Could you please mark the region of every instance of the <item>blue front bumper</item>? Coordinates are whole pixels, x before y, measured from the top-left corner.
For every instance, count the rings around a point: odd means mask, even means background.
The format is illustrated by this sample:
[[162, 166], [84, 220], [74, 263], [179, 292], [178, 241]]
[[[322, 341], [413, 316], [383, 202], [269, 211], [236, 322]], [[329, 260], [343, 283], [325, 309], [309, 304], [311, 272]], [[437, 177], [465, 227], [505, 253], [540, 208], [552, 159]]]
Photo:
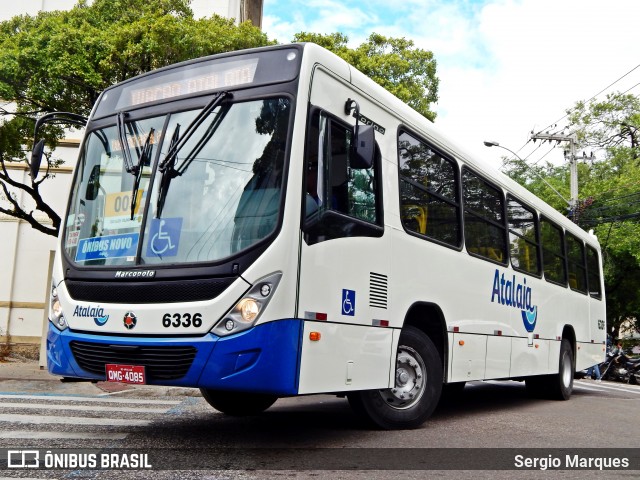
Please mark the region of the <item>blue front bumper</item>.
[[[299, 366], [302, 324], [301, 319], [285, 319], [261, 324], [249, 330], [226, 337], [219, 337], [210, 333], [202, 337], [170, 338], [107, 336], [73, 332], [68, 330], [60, 331], [50, 323], [47, 338], [47, 360], [49, 373], [57, 375], [105, 381], [105, 374], [93, 373], [82, 368], [72, 353], [70, 342], [74, 341], [97, 345], [96, 351], [103, 347], [112, 348], [115, 352], [132, 347], [154, 347], [161, 351], [162, 347], [195, 347], [195, 357], [185, 375], [171, 380], [159, 379], [147, 374], [147, 384], [158, 385], [196, 387], [288, 395], [295, 395], [298, 391]], [[141, 355], [139, 365], [146, 362]], [[112, 359], [104, 363], [120, 363]]]

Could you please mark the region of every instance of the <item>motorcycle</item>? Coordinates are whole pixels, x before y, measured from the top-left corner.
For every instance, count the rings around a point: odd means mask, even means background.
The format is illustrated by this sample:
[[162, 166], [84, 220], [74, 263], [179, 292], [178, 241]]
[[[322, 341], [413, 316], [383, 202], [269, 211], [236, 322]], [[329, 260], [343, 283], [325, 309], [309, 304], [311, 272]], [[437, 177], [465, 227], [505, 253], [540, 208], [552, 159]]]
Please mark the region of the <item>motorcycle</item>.
[[600, 371], [603, 380], [610, 380], [633, 384], [640, 384], [640, 359], [631, 359], [621, 352], [619, 353], [613, 353], [609, 352], [607, 355], [607, 360], [600, 365]]

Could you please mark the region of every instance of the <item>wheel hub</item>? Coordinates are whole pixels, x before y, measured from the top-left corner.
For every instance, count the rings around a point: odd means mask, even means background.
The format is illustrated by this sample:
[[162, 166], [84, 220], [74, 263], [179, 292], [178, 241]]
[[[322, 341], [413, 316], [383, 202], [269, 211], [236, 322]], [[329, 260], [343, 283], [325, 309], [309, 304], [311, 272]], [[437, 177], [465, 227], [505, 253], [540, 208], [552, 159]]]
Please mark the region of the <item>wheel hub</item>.
[[400, 346], [398, 350], [396, 366], [395, 381], [395, 387], [390, 389], [380, 390], [380, 394], [386, 403], [395, 408], [400, 409], [410, 408], [420, 399], [423, 394], [426, 380], [426, 369], [424, 361], [416, 351], [407, 346]]

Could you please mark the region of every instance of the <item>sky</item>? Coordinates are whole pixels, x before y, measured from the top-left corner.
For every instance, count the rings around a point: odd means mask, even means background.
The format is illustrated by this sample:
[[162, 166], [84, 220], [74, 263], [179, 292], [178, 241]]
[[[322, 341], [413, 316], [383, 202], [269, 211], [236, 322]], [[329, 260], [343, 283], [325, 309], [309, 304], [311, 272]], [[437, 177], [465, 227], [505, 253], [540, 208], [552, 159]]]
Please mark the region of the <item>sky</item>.
[[437, 113], [436, 124], [469, 152], [484, 159], [496, 168], [501, 166], [503, 156], [511, 155], [503, 149], [484, 147], [483, 140], [490, 140], [517, 152], [531, 164], [541, 161], [564, 162], [562, 148], [530, 141], [531, 131], [560, 131], [566, 124], [565, 112], [578, 101], [589, 99], [632, 70], [634, 70], [595, 98], [604, 99], [607, 93], [628, 91], [640, 96], [640, 0], [366, 0], [264, 0], [263, 30], [281, 43], [289, 42], [295, 32], [305, 31], [319, 33], [341, 32], [348, 36], [352, 47], [359, 45], [373, 32], [412, 40], [417, 47], [433, 51], [437, 64], [437, 74], [440, 79], [439, 100], [433, 108]]

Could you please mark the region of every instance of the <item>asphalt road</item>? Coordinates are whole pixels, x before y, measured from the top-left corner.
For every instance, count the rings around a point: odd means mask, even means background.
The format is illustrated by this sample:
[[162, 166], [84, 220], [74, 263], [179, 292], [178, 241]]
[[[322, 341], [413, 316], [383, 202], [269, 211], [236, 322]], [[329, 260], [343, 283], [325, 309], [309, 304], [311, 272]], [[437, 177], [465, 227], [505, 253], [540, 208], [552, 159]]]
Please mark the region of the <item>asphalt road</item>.
[[[282, 399], [260, 416], [237, 418], [225, 416], [212, 409], [194, 390], [147, 387], [101, 391], [88, 384], [31, 383], [9, 380], [0, 382], [0, 448], [21, 449], [86, 449], [90, 453], [147, 453], [149, 463], [174, 469], [125, 471], [74, 468], [53, 470], [8, 469], [0, 472], [1, 478], [152, 478], [156, 480], [167, 478], [247, 479], [251, 478], [343, 478], [347, 479], [428, 478], [640, 478], [640, 472], [621, 469], [602, 472], [590, 470], [500, 470], [505, 454], [511, 463], [515, 453], [543, 458], [593, 454], [590, 448], [617, 449], [605, 452], [609, 456], [630, 452], [623, 449], [640, 447], [640, 387], [607, 382], [576, 380], [572, 399], [567, 402], [532, 399], [527, 396], [523, 384], [516, 382], [476, 382], [469, 384], [459, 396], [440, 405], [431, 419], [419, 430], [389, 432], [371, 429], [353, 414], [345, 399], [324, 395]], [[459, 464], [466, 470], [432, 470]], [[505, 449], [486, 452], [480, 448]]]

